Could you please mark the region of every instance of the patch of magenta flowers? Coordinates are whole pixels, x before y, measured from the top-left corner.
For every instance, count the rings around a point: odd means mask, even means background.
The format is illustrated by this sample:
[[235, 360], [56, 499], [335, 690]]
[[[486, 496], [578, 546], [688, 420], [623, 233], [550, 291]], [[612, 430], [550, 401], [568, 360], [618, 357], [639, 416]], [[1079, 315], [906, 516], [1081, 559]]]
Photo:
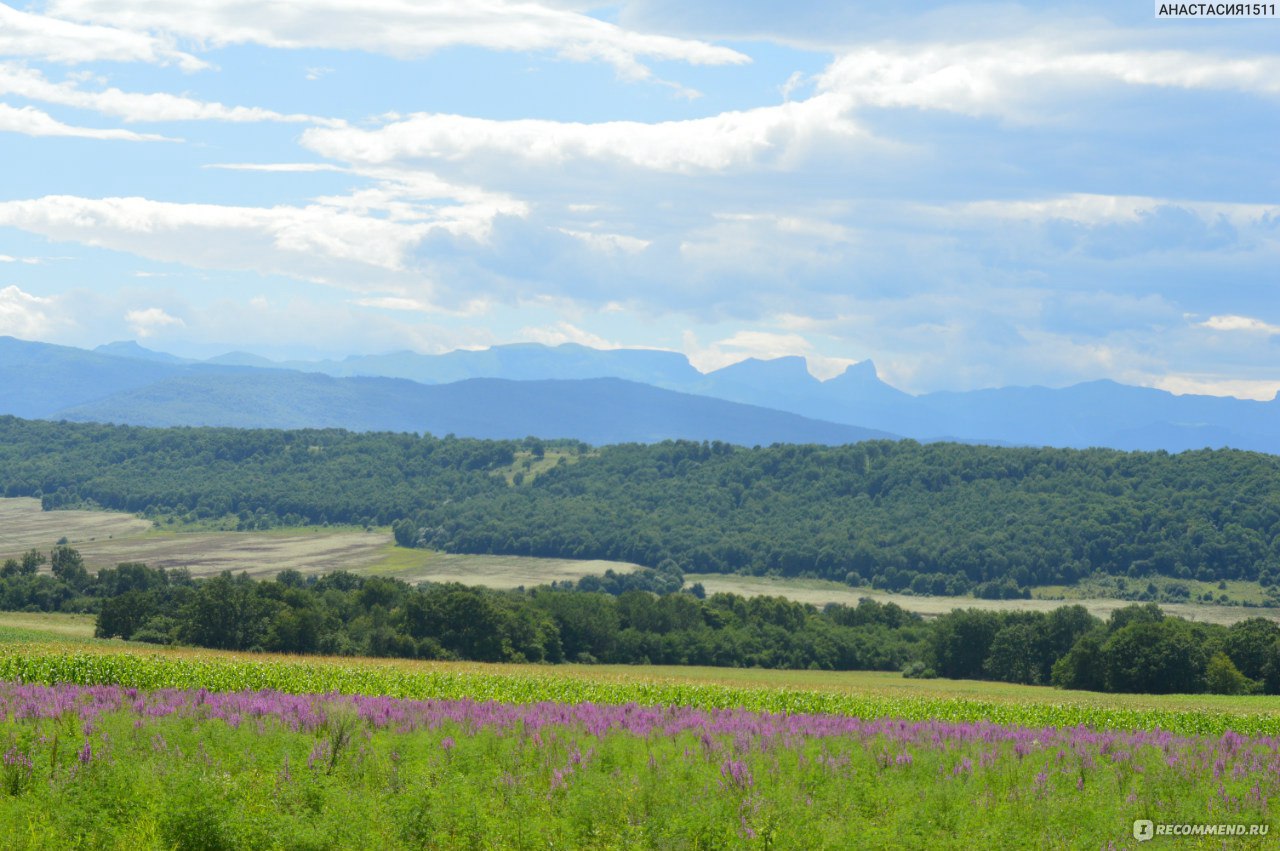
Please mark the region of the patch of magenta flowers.
[[[1280, 737], [1245, 737], [1229, 731], [1219, 737], [1188, 737], [1161, 730], [1113, 731], [1084, 728], [1031, 728], [982, 722], [914, 721], [683, 707], [548, 702], [521, 704], [467, 700], [412, 700], [378, 696], [300, 695], [276, 691], [214, 692], [202, 689], [164, 689], [147, 691], [110, 685], [40, 684], [0, 683], [0, 715], [20, 719], [62, 718], [73, 712], [83, 723], [87, 737], [97, 716], [126, 710], [143, 719], [176, 716], [219, 720], [236, 727], [248, 719], [273, 719], [292, 731], [322, 732], [335, 712], [354, 712], [368, 727], [406, 733], [454, 725], [465, 731], [487, 729], [535, 735], [545, 728], [575, 728], [598, 738], [615, 731], [639, 737], [674, 736], [687, 731], [701, 736], [704, 748], [713, 750], [722, 737], [738, 751], [801, 739], [847, 737], [947, 750], [975, 744], [1010, 747], [1018, 760], [1034, 752], [1069, 749], [1088, 767], [1100, 756], [1112, 763], [1129, 761], [1135, 748], [1156, 748], [1165, 752], [1165, 762], [1172, 767], [1211, 746], [1211, 774], [1220, 778], [1229, 763], [1236, 776], [1255, 768], [1280, 772]], [[896, 766], [911, 766], [911, 755], [901, 750], [888, 758]], [[742, 784], [742, 771], [734, 766], [726, 773], [735, 785]], [[966, 757], [957, 762], [957, 773], [972, 772], [972, 761]], [[455, 746], [452, 736], [440, 742], [445, 751]], [[1238, 758], [1247, 752], [1255, 757], [1243, 766]], [[994, 750], [979, 757], [985, 762], [994, 756]], [[81, 759], [92, 759], [87, 746]]]

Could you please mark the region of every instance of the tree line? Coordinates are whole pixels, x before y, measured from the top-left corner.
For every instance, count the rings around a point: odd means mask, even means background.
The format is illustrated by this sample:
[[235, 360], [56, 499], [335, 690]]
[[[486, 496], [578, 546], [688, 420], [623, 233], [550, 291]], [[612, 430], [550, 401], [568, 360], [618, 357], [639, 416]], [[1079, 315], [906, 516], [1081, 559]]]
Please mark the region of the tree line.
[[226, 574], [188, 584], [158, 571], [132, 573], [133, 586], [101, 603], [96, 636], [237, 650], [507, 662], [661, 664], [745, 667], [897, 670], [917, 652], [926, 630], [920, 618], [893, 606], [868, 601], [860, 606], [818, 609], [783, 599], [716, 594], [701, 600], [690, 594], [627, 590], [616, 596], [600, 592], [543, 588], [505, 592], [454, 584], [411, 587], [399, 580], [337, 572], [318, 577], [287, 570], [269, 582]]
[[[399, 543], [456, 552], [616, 560], [655, 568], [669, 561], [683, 572], [730, 572], [824, 578], [913, 593], [1015, 597], [1038, 585], [1069, 584], [1090, 575], [1257, 581], [1280, 595], [1280, 457], [1232, 450], [1206, 450], [1178, 454], [875, 441], [837, 447], [782, 445], [746, 448], [720, 443], [673, 442], [593, 448], [573, 442], [477, 440], [387, 433], [357, 434], [336, 430], [161, 429], [0, 419], [0, 490], [7, 496], [39, 496], [46, 508], [96, 506], [136, 512], [159, 521], [221, 520], [241, 529], [324, 523], [392, 525]], [[545, 470], [532, 464], [552, 449], [560, 463]]]
[[498, 591], [455, 584], [424, 584], [415, 588], [400, 580], [338, 572], [318, 576], [287, 569], [270, 581], [254, 581], [245, 574], [193, 579], [186, 570], [163, 570], [132, 562], [89, 574], [75, 549], [61, 545], [46, 555], [34, 549], [0, 566], [0, 607], [8, 609], [96, 612], [97, 637], [237, 650], [503, 662], [655, 664], [838, 670], [902, 670], [909, 676], [984, 679], [1094, 691], [1160, 693], [1280, 694], [1280, 625], [1255, 617], [1227, 627], [1166, 616], [1154, 603], [1118, 609], [1104, 622], [1076, 604], [1046, 612], [1001, 612], [964, 608], [928, 621], [897, 606], [865, 598], [855, 606], [829, 604], [821, 608], [784, 599], [670, 590], [680, 578], [660, 571], [638, 571], [635, 578], [614, 574], [528, 590]]
[[999, 612], [964, 609], [941, 616], [931, 626], [921, 661], [907, 669], [910, 675], [993, 680], [1095, 691], [1149, 693], [1280, 694], [1280, 625], [1261, 617], [1242, 620], [1229, 627], [1168, 616], [1155, 603], [1135, 604], [1112, 612], [1106, 622], [1092, 616], [1081, 605], [1062, 607], [1050, 612]]

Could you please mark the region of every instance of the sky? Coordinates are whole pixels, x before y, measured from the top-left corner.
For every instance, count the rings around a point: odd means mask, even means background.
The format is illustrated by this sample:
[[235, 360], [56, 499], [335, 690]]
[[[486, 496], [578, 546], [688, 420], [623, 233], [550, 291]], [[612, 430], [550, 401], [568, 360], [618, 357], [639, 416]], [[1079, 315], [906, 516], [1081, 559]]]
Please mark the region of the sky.
[[0, 335], [85, 347], [123, 339], [194, 358], [242, 349], [277, 358], [317, 358], [407, 350], [431, 353], [525, 341], [679, 350], [704, 372], [749, 357], [803, 356], [820, 379], [870, 357], [885, 381], [913, 393], [1013, 385], [1061, 386], [1103, 378], [1173, 391], [1269, 399], [1280, 389], [1280, 19], [1157, 18], [1152, 2], [1003, 3], [710, 0], [630, 0], [612, 5], [498, 0], [198, 0], [2, 0], [0, 13]]

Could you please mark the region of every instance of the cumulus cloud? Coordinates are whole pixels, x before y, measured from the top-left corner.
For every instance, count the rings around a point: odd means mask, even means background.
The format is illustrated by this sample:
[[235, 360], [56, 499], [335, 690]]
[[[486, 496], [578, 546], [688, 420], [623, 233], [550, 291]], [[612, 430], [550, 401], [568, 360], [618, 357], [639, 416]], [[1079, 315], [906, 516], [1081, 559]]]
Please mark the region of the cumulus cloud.
[[847, 93], [860, 106], [907, 108], [952, 112], [973, 116], [993, 116], [1017, 122], [1058, 121], [1053, 101], [1066, 90], [1092, 91], [1103, 85], [1117, 85], [1243, 92], [1271, 96], [1280, 94], [1280, 58], [1268, 55], [1249, 57], [1218, 57], [1185, 51], [1099, 51], [1067, 41], [1042, 39], [1008, 39], [989, 42], [909, 44], [900, 43], [854, 48], [838, 57], [818, 78], [819, 91]]
[[575, 10], [535, 3], [482, 0], [460, 3], [449, 0], [323, 0], [307, 4], [306, 14], [286, 3], [252, 3], [241, 0], [208, 0], [202, 3], [176, 5], [158, 0], [122, 5], [111, 0], [53, 0], [49, 13], [70, 20], [105, 23], [135, 31], [168, 33], [213, 45], [254, 44], [286, 49], [321, 48], [367, 51], [401, 57], [421, 56], [446, 47], [471, 46], [504, 51], [547, 51], [572, 61], [605, 61], [628, 79], [645, 79], [652, 75], [641, 59], [715, 65], [744, 63], [750, 59], [738, 51], [701, 41], [630, 31]]
[[1255, 318], [1236, 315], [1214, 315], [1198, 325], [1214, 331], [1229, 332], [1242, 332], [1251, 334], [1274, 335], [1280, 335], [1280, 325], [1271, 324]]
[[133, 333], [137, 336], [143, 338], [151, 337], [166, 329], [185, 327], [185, 322], [180, 318], [171, 315], [161, 308], [157, 307], [130, 310], [125, 315], [125, 320]]
[[20, 10], [0, 3], [0, 56], [23, 57], [54, 62], [73, 64], [101, 61], [138, 62], [167, 65], [175, 64], [187, 72], [209, 67], [205, 62], [190, 54], [175, 49], [171, 40], [159, 38], [147, 33], [113, 27], [78, 23]]
[[[338, 160], [370, 163], [454, 161], [495, 154], [549, 167], [580, 160], [605, 161], [661, 171], [697, 172], [765, 165], [798, 166], [819, 140], [870, 143], [876, 140], [858, 121], [859, 111], [869, 108], [919, 109], [1031, 122], [1059, 120], [1053, 91], [1046, 93], [1046, 84], [1090, 92], [1102, 85], [1232, 91], [1271, 96], [1280, 93], [1280, 59], [1268, 56], [1241, 59], [1208, 57], [1184, 51], [1092, 51], [1067, 42], [1038, 40], [945, 44], [899, 44], [854, 48], [843, 54], [816, 78], [816, 93], [807, 99], [687, 120], [650, 123], [621, 121], [589, 124], [529, 119], [503, 121], [458, 115], [418, 114], [396, 119], [381, 128], [315, 129], [304, 134], [303, 145]], [[789, 95], [797, 79], [793, 77], [784, 88]]]
[[515, 333], [515, 339], [524, 342], [532, 342], [550, 346], [557, 346], [569, 343], [573, 343], [601, 350], [606, 350], [622, 348], [620, 344], [580, 328], [564, 320], [549, 327], [524, 327]]
[[154, 260], [179, 263], [191, 267], [276, 274], [357, 291], [386, 291], [432, 304], [441, 310], [468, 311], [483, 301], [465, 287], [439, 288], [431, 271], [434, 259], [418, 250], [432, 234], [471, 245], [484, 238], [495, 216], [519, 213], [520, 205], [507, 206], [495, 195], [456, 187], [457, 197], [404, 197], [405, 191], [445, 193], [456, 188], [421, 176], [416, 181], [392, 182], [348, 195], [321, 198], [305, 206], [258, 207], [164, 202], [139, 197], [89, 198], [63, 195], [0, 203], [0, 223], [53, 239], [128, 252]]
[[204, 168], [238, 171], [274, 173], [305, 173], [328, 172], [344, 172], [348, 170], [333, 164], [323, 163], [215, 163], [202, 166]]
[[798, 355], [806, 360], [808, 371], [816, 377], [825, 380], [841, 373], [857, 361], [849, 358], [825, 356], [818, 352], [810, 340], [799, 334], [752, 330], [744, 330], [704, 346], [700, 344], [695, 334], [687, 331], [683, 336], [683, 350], [693, 366], [703, 372], [710, 372], [750, 358], [765, 360]]
[[797, 162], [813, 144], [871, 140], [847, 115], [848, 98], [830, 94], [793, 102], [689, 120], [652, 123], [621, 121], [589, 124], [527, 119], [506, 121], [445, 114], [416, 114], [372, 130], [352, 127], [311, 129], [303, 133], [301, 144], [319, 154], [341, 161], [374, 164], [456, 161], [477, 157], [502, 157], [550, 167], [577, 160], [593, 160], [667, 172], [686, 173], [766, 166], [784, 167]]
[[185, 121], [212, 120], [234, 122], [274, 121], [279, 122], [304, 122], [340, 126], [342, 122], [300, 114], [284, 114], [256, 107], [232, 106], [164, 93], [140, 93], [126, 92], [114, 87], [96, 91], [83, 90], [72, 80], [56, 83], [51, 82], [39, 71], [11, 62], [0, 64], [0, 95], [17, 96], [32, 100], [89, 110], [118, 117], [130, 122]]
[[1149, 385], [1179, 395], [1233, 396], [1238, 398], [1270, 401], [1280, 395], [1280, 380], [1260, 380], [1240, 379], [1230, 375], [1212, 374], [1173, 374], [1156, 377]]
[[16, 285], [10, 285], [0, 290], [0, 334], [10, 335], [26, 339], [37, 339], [50, 333], [59, 323], [52, 313], [56, 303], [54, 298], [36, 296], [25, 292]]
[[387, 273], [403, 271], [406, 250], [431, 229], [427, 223], [408, 224], [353, 215], [324, 206], [292, 207], [247, 207], [161, 202], [143, 198], [90, 199], [71, 196], [47, 196], [36, 200], [0, 202], [0, 223], [52, 238], [130, 252], [147, 258], [205, 268], [253, 270], [326, 282], [335, 277], [343, 277], [348, 284], [375, 270]]
[[116, 128], [91, 128], [69, 125], [55, 119], [47, 113], [30, 106], [16, 107], [0, 102], [0, 132], [10, 132], [39, 137], [71, 137], [104, 140], [137, 141], [148, 142], [177, 140], [154, 134], [144, 134]]

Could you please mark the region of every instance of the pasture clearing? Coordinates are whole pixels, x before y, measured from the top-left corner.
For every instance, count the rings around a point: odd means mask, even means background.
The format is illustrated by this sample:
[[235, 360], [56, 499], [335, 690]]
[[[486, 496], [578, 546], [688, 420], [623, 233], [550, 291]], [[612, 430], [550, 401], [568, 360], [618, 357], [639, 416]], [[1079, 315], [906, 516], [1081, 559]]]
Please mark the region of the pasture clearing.
[[638, 566], [626, 563], [504, 556], [452, 554], [396, 547], [389, 528], [303, 527], [247, 532], [155, 528], [151, 522], [124, 513], [101, 511], [42, 511], [38, 499], [0, 499], [0, 559], [14, 557], [31, 548], [48, 551], [63, 537], [80, 552], [91, 572], [126, 562], [142, 562], [153, 568], [186, 568], [195, 576], [210, 576], [226, 570], [264, 580], [290, 568], [304, 573], [326, 573], [339, 570], [394, 577], [409, 582], [456, 582], [500, 588], [528, 587], [602, 573], [609, 569], [627, 573]]
[[[955, 609], [970, 608], [1000, 611], [1034, 611], [1047, 612], [1068, 605], [1081, 604], [1094, 616], [1105, 619], [1115, 610], [1133, 605], [1134, 601], [1111, 598], [1048, 599], [1036, 597], [1031, 599], [993, 600], [970, 597], [943, 597], [900, 594], [824, 580], [726, 574], [685, 574], [686, 584], [700, 583], [708, 594], [722, 592], [748, 596], [780, 596], [821, 607], [829, 602], [855, 606], [861, 598], [871, 598], [882, 604], [892, 602], [907, 610], [929, 617], [945, 614]], [[1166, 613], [1193, 620], [1227, 625], [1258, 616], [1280, 621], [1280, 609], [1192, 603], [1159, 603]]]
[[41, 511], [40, 500], [27, 498], [0, 498], [0, 558], [15, 557], [28, 550], [35, 548], [46, 551], [53, 547], [60, 538], [65, 537], [77, 548], [88, 542], [143, 535], [153, 527], [150, 522], [132, 515], [118, 512], [73, 510], [50, 512]]

